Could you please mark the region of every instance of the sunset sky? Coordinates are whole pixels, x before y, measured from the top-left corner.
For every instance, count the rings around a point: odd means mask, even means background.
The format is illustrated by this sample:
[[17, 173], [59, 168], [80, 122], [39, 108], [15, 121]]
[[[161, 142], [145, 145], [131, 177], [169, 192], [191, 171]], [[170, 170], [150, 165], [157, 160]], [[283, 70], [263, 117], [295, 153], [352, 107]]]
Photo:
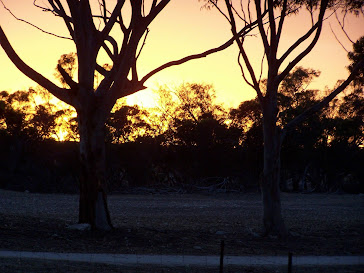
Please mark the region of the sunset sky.
[[[139, 75], [143, 76], [151, 70], [169, 61], [178, 59], [190, 54], [199, 53], [222, 44], [230, 38], [230, 27], [224, 18], [215, 10], [201, 10], [201, 3], [197, 0], [172, 0], [151, 25], [146, 45], [138, 62]], [[238, 48], [234, 45], [228, 49], [205, 58], [167, 69], [153, 76], [146, 84], [149, 88], [133, 96], [128, 102], [149, 106], [152, 99], [152, 90], [164, 85], [171, 87], [176, 86], [184, 82], [201, 82], [213, 84], [217, 92], [218, 101], [224, 102], [226, 106], [237, 106], [241, 101], [255, 97], [255, 92], [243, 82], [237, 60]], [[23, 60], [37, 71], [55, 82], [53, 75], [57, 61], [62, 54], [75, 52], [73, 41], [57, 38], [43, 33], [31, 26], [17, 20], [4, 9], [0, 2], [0, 23], [8, 38], [17, 52]], [[346, 68], [348, 64], [347, 53], [336, 40], [330, 29], [330, 23], [340, 40], [348, 50], [351, 50], [351, 44], [341, 31], [334, 17], [330, 17], [325, 23], [321, 37], [316, 47], [299, 65], [316, 69], [322, 72], [320, 78], [310, 87], [322, 89], [333, 87], [337, 80], [345, 78], [348, 74]], [[33, 0], [2, 0], [6, 5], [18, 17], [28, 21], [50, 32], [62, 35], [68, 34], [62, 20], [33, 6]], [[0, 47], [0, 90], [15, 91], [37, 85], [20, 73], [17, 69], [8, 59], [4, 52]], [[283, 30], [282, 51], [310, 27], [310, 19], [305, 14], [298, 16], [290, 17]], [[260, 36], [248, 38], [246, 45], [246, 49], [257, 71], [259, 71], [262, 51]], [[353, 41], [364, 35], [364, 18], [360, 17], [349, 16], [345, 24], [347, 32]], [[108, 0], [108, 2], [115, 4], [115, 0]], [[46, 1], [39, 0], [39, 4]]]

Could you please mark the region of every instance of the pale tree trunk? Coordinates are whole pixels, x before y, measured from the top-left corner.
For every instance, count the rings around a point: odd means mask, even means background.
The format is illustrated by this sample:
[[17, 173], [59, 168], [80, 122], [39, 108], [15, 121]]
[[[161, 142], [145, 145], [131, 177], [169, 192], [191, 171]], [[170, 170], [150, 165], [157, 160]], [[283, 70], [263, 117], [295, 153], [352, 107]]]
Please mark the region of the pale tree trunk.
[[271, 103], [264, 107], [263, 129], [264, 143], [264, 166], [262, 179], [260, 184], [263, 204], [263, 213], [264, 235], [276, 234], [284, 239], [288, 234], [282, 215], [281, 210], [280, 187], [280, 163], [281, 137], [280, 128], [277, 127], [276, 122], [276, 110]]
[[105, 230], [110, 230], [112, 225], [108, 208], [107, 203], [105, 173], [105, 142], [104, 138], [105, 134], [104, 129], [104, 119], [101, 115], [97, 113], [96, 109], [91, 109], [88, 113], [84, 111], [79, 111], [78, 113], [80, 140], [80, 163], [81, 167], [80, 180], [79, 220], [79, 223], [89, 223], [94, 229]]

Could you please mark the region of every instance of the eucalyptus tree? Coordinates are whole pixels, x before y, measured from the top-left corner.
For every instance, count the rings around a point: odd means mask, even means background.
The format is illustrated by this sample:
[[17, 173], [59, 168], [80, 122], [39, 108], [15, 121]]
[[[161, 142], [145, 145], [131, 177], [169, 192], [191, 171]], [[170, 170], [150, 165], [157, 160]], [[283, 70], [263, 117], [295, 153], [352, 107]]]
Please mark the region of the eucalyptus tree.
[[[105, 134], [104, 127], [111, 110], [118, 99], [134, 93], [145, 88], [144, 84], [150, 77], [168, 67], [181, 64], [190, 60], [201, 58], [224, 49], [233, 44], [234, 38], [219, 46], [197, 54], [163, 64], [139, 78], [137, 67], [137, 61], [144, 46], [151, 22], [156, 18], [171, 1], [167, 0], [123, 0], [111, 1], [101, 0], [97, 1], [83, 0], [49, 0], [41, 2], [48, 5], [40, 6], [36, 0], [33, 4], [46, 12], [50, 12], [62, 20], [69, 32], [69, 36], [64, 38], [69, 39], [75, 44], [77, 57], [77, 81], [73, 78], [68, 69], [58, 63], [57, 68], [63, 79], [64, 85], [60, 87], [36, 71], [22, 60], [15, 51], [1, 27], [0, 28], [0, 44], [10, 59], [20, 71], [46, 89], [59, 99], [74, 107], [77, 111], [80, 140], [80, 159], [81, 165], [80, 186], [79, 223], [89, 223], [95, 228], [109, 230], [112, 226], [106, 200], [105, 174]], [[111, 61], [110, 67], [105, 68], [98, 63], [98, 56], [105, 51]], [[258, 25], [256, 21], [241, 28], [238, 35], [243, 35]], [[104, 76], [97, 86], [94, 78], [96, 71]]]
[[[296, 65], [310, 53], [317, 43], [330, 10], [331, 14], [342, 9], [345, 15], [348, 12], [363, 13], [363, 1], [347, 0], [343, 1], [333, 0], [263, 0], [246, 1], [222, 0], [206, 0], [206, 7], [215, 7], [227, 20], [231, 27], [231, 31], [239, 50], [239, 56], [238, 60], [244, 81], [255, 91], [262, 111], [262, 116], [264, 147], [264, 164], [261, 182], [261, 188], [263, 203], [263, 221], [265, 234], [276, 233], [285, 238], [288, 234], [282, 215], [279, 184], [280, 178], [280, 154], [283, 141], [288, 131], [298, 125], [310, 115], [327, 106], [332, 99], [346, 88], [364, 66], [364, 60], [362, 56], [350, 69], [351, 75], [322, 100], [285, 124], [279, 123], [279, 103], [277, 94], [282, 81], [286, 78]], [[242, 36], [237, 32], [238, 26], [250, 24], [251, 20], [257, 20], [260, 38], [264, 52], [261, 66], [257, 70], [252, 63], [252, 58], [246, 50], [246, 36]], [[310, 23], [305, 33], [300, 37], [292, 42], [283, 50], [282, 42], [284, 34], [284, 27], [287, 22], [287, 18], [294, 16], [304, 10], [308, 11]], [[261, 81], [262, 75], [265, 70], [267, 74], [262, 76], [267, 80]]]
[[162, 87], [158, 90], [159, 100], [158, 112], [160, 112], [160, 119], [166, 123], [168, 128], [164, 135], [166, 143], [187, 146], [209, 147], [222, 142], [226, 137], [227, 127], [225, 123], [227, 118], [227, 114], [223, 106], [216, 102], [216, 97], [215, 90], [212, 85], [195, 83], [184, 83], [174, 90]]

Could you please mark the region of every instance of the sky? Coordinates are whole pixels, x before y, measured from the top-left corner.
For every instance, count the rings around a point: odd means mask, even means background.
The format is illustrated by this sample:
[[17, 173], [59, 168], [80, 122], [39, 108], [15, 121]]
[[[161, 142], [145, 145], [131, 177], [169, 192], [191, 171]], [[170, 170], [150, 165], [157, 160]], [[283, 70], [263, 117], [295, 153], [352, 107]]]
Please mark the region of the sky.
[[[215, 10], [201, 9], [202, 3], [197, 0], [172, 0], [150, 26], [150, 32], [138, 63], [138, 72], [141, 77], [151, 70], [167, 62], [181, 58], [191, 54], [199, 53], [222, 44], [231, 37], [229, 25], [223, 16]], [[128, 98], [128, 103], [132, 104], [137, 103], [144, 106], [152, 106], [155, 99], [153, 91], [161, 86], [176, 87], [183, 83], [194, 82], [212, 84], [215, 88], [218, 101], [223, 103], [228, 107], [237, 107], [241, 101], [255, 98], [255, 91], [245, 84], [241, 76], [241, 72], [237, 62], [238, 51], [237, 46], [233, 45], [228, 49], [202, 59], [192, 61], [179, 66], [169, 68], [155, 75], [146, 82], [147, 89]], [[76, 51], [74, 45], [71, 41], [50, 36], [23, 22], [17, 20], [0, 4], [0, 24], [14, 48], [21, 58], [38, 72], [57, 83], [53, 76], [58, 59], [63, 54]], [[299, 65], [304, 67], [317, 69], [321, 71], [321, 76], [309, 87], [320, 89], [333, 88], [337, 80], [346, 78], [348, 74], [346, 67], [349, 63], [347, 53], [337, 41], [331, 31], [330, 24], [341, 42], [349, 51], [352, 47], [351, 43], [345, 36], [333, 16], [325, 22], [320, 40], [314, 49]], [[6, 5], [16, 16], [42, 28], [47, 31], [61, 35], [68, 35], [62, 20], [33, 6], [33, 0], [2, 0]], [[8, 59], [4, 51], [0, 47], [0, 90], [14, 91], [19, 90], [24, 90], [37, 85], [21, 73]], [[310, 27], [310, 18], [303, 14], [298, 16], [290, 16], [283, 30], [281, 53]], [[263, 50], [259, 36], [246, 38], [246, 49], [255, 69], [259, 72]], [[363, 17], [348, 16], [345, 24], [347, 32], [351, 39], [355, 40], [364, 35], [364, 21]], [[116, 0], [106, 0], [112, 4]], [[38, 0], [40, 4], [47, 1]]]

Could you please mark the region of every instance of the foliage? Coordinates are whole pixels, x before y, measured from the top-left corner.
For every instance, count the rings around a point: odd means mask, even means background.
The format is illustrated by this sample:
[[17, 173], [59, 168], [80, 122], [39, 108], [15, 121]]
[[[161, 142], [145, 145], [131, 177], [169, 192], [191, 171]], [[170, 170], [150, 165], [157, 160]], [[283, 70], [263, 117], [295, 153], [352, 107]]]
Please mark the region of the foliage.
[[134, 141], [138, 138], [146, 134], [150, 134], [151, 127], [147, 120], [148, 116], [148, 112], [144, 109], [140, 109], [138, 105], [130, 106], [123, 104], [121, 105], [116, 105], [116, 106], [108, 119], [106, 123], [106, 128], [107, 132], [106, 137], [107, 141], [114, 143], [124, 143]]
[[[143, 150], [150, 145], [159, 145], [166, 148], [168, 160], [157, 168], [167, 169], [167, 177], [169, 168], [183, 169], [184, 174], [201, 180], [203, 176], [228, 174], [235, 171], [242, 163], [248, 170], [250, 179], [258, 179], [263, 157], [262, 112], [258, 99], [244, 101], [236, 108], [226, 110], [221, 104], [217, 103], [214, 88], [209, 84], [186, 83], [174, 89], [160, 88], [157, 92], [159, 96], [158, 107], [154, 109], [143, 109], [136, 105], [130, 106], [123, 102], [117, 103], [106, 123], [106, 141], [115, 144], [134, 143], [133, 149]], [[328, 177], [332, 181], [341, 181], [348, 172], [351, 178], [362, 177], [360, 170], [355, 164], [347, 165], [345, 159], [352, 160], [362, 154], [364, 135], [363, 121], [364, 111], [364, 97], [359, 78], [359, 82], [352, 86], [352, 91], [332, 103], [324, 112], [312, 116], [299, 127], [289, 132], [282, 148], [283, 180], [302, 176], [306, 167], [311, 178], [315, 181], [320, 181], [327, 177], [325, 182], [312, 184], [319, 190], [337, 189], [342, 184], [329, 184]], [[34, 140], [45, 140], [49, 139], [78, 141], [78, 129], [75, 111], [58, 103], [42, 87], [25, 91], [18, 91], [11, 94], [5, 91], [0, 92], [0, 124], [2, 131], [11, 136], [20, 136]], [[279, 109], [278, 122], [283, 126], [319, 100], [322, 92], [309, 89], [310, 82], [321, 75], [318, 71], [297, 66], [281, 83], [278, 94]], [[130, 175], [137, 177], [138, 171], [131, 167], [129, 163], [124, 162]], [[145, 172], [152, 176], [155, 171], [148, 162]], [[178, 153], [179, 161], [172, 164], [175, 153]], [[333, 163], [331, 157], [344, 159]], [[147, 178], [137, 178], [139, 184]], [[298, 189], [298, 180], [295, 180], [295, 189]], [[222, 167], [229, 162], [230, 168]], [[183, 179], [174, 177], [174, 181]], [[193, 166], [190, 159], [194, 157]], [[228, 161], [234, 159], [236, 164]]]
[[[353, 51], [352, 51], [348, 53], [348, 57], [351, 62], [351, 63], [348, 68], [350, 72], [352, 71], [354, 67], [364, 56], [364, 36], [361, 36], [353, 45]], [[354, 84], [359, 88], [363, 88], [364, 84], [364, 69], [361, 69], [358, 74], [354, 81]]]
[[[43, 140], [47, 139], [66, 140], [76, 139], [72, 130], [72, 126], [74, 126], [75, 122], [73, 117], [75, 113], [70, 108], [63, 105], [56, 105], [50, 101], [54, 100], [41, 86], [34, 89], [30, 87], [28, 91], [17, 91], [11, 94], [5, 91], [0, 93], [1, 102], [0, 105], [0, 122], [2, 129], [6, 131], [6, 133], [12, 136], [29, 138], [35, 140]], [[62, 136], [58, 135], [62, 132]]]
[[168, 128], [164, 134], [166, 144], [190, 146], [195, 146], [206, 149], [216, 145], [226, 145], [231, 146], [238, 142], [232, 138], [227, 123], [227, 113], [222, 105], [215, 102], [216, 96], [215, 91], [211, 85], [191, 83], [187, 83], [182, 85], [174, 91], [163, 89], [158, 90], [160, 96], [159, 103], [160, 118], [166, 123]]

